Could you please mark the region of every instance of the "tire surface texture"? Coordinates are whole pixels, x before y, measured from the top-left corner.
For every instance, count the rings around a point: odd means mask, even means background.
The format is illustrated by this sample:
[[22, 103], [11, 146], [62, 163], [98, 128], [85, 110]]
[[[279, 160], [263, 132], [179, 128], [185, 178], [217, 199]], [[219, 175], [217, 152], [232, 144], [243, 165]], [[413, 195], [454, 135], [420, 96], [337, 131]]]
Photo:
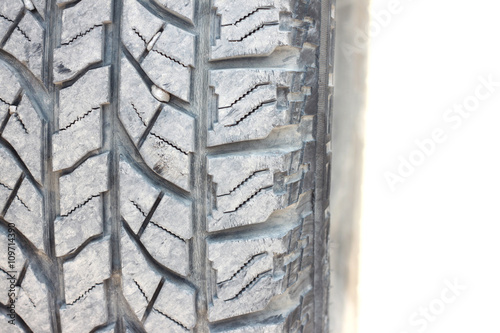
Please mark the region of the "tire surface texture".
[[236, 333], [279, 332], [325, 332], [328, 326], [327, 307], [328, 273], [327, 242], [329, 213], [330, 125], [333, 28], [333, 4], [325, 0], [0, 0], [0, 244], [0, 332], [228, 332]]

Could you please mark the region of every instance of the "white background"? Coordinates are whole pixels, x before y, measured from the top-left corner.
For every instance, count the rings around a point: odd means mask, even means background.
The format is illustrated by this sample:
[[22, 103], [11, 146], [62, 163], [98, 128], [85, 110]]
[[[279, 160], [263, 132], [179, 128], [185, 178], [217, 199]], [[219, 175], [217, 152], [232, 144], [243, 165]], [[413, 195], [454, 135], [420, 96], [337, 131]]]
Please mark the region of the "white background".
[[[480, 102], [476, 110], [455, 129], [442, 118], [446, 110], [474, 95], [482, 77], [492, 76], [493, 80], [500, 83], [500, 7], [498, 1], [488, 0], [400, 0], [397, 14], [391, 14], [390, 21], [379, 17], [391, 7], [388, 0], [372, 0], [372, 29], [369, 45], [368, 101], [366, 119], [366, 134], [361, 233], [360, 278], [359, 290], [360, 300], [359, 325], [360, 333], [467, 332], [500, 332], [500, 85], [489, 98]], [[433, 130], [439, 128], [446, 133], [446, 141], [437, 145], [433, 153], [392, 191], [384, 176], [388, 171], [398, 175], [399, 155], [407, 159], [418, 148], [414, 141], [431, 138]], [[420, 307], [439, 306], [441, 294], [446, 287], [445, 280], [456, 280], [467, 288], [425, 326], [411, 324], [410, 319]]]

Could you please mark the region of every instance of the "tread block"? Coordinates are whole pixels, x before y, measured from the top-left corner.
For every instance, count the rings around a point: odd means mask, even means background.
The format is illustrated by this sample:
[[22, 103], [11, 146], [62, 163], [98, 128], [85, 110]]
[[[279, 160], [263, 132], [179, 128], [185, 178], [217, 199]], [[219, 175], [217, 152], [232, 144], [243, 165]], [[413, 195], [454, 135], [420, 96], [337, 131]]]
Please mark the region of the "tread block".
[[167, 193], [162, 198], [150, 221], [141, 237], [141, 241], [145, 246], [154, 258], [167, 267], [186, 277], [190, 271], [190, 255], [191, 239], [193, 235], [192, 204], [190, 201], [178, 198]]
[[152, 134], [160, 137], [166, 140], [175, 146], [180, 150], [184, 152], [194, 152], [194, 118], [184, 113], [179, 111], [168, 105], [165, 105], [159, 115], [157, 120], [151, 130]]
[[145, 258], [141, 250], [128, 235], [126, 231], [122, 229], [121, 248], [123, 280], [123, 288], [125, 297], [136, 314], [139, 320], [144, 320], [145, 309], [152, 300], [155, 291], [159, 290], [158, 295], [152, 307], [152, 311], [145, 319], [145, 327], [148, 332], [155, 332], [159, 330], [176, 332], [177, 329], [181, 328], [185, 331], [191, 329], [196, 324], [195, 295], [195, 290], [191, 287], [180, 282], [173, 282], [163, 277], [154, 269], [150, 265]]
[[309, 90], [301, 85], [295, 86], [294, 82], [297, 77], [302, 77], [303, 73], [282, 70], [235, 69], [237, 70], [218, 70], [210, 72], [210, 81], [216, 95], [217, 101], [212, 108], [212, 120], [208, 134], [208, 145], [211, 146], [233, 142], [265, 138], [276, 127], [299, 122], [300, 118], [293, 120], [293, 108], [297, 103], [302, 102]]
[[98, 107], [97, 109], [91, 109], [71, 125], [56, 132], [53, 136], [53, 166], [54, 170], [61, 170], [72, 166], [76, 163], [88, 153], [101, 147], [102, 138], [101, 131], [101, 111]]
[[[21, 8], [20, 1], [5, 1], [0, 4], [0, 38], [4, 38], [7, 33], [12, 25], [16, 17], [18, 12]], [[1, 81], [4, 82], [6, 81]]]
[[[0, 100], [0, 121], [2, 122], [9, 113], [9, 111], [10, 105], [5, 103]], [[0, 95], [0, 99], [2, 98]]]
[[108, 152], [89, 158], [71, 173], [60, 178], [60, 200], [61, 216], [66, 216], [74, 212], [77, 208], [82, 206], [89, 202], [92, 197], [97, 196], [108, 190]]
[[74, 258], [63, 263], [65, 294], [66, 304], [69, 306], [81, 301], [88, 296], [90, 291], [103, 284], [103, 281], [109, 277], [111, 273], [110, 266], [110, 255], [109, 236], [90, 243]]
[[237, 187], [232, 190], [231, 191], [217, 196], [217, 209], [223, 212], [237, 210], [241, 203], [245, 202], [247, 199], [259, 194], [258, 191], [261, 189], [267, 189], [273, 186], [273, 174], [268, 170], [261, 170], [251, 174], [248, 178]]
[[96, 286], [90, 290], [79, 300], [73, 304], [69, 304], [60, 310], [61, 324], [63, 332], [90, 332], [96, 326], [106, 323], [107, 319], [107, 307], [104, 286], [101, 284]]
[[[20, 272], [24, 265], [26, 260], [25, 256], [19, 246], [19, 242], [15, 240], [13, 245], [11, 245], [7, 236], [7, 232], [0, 232], [0, 246], [7, 250], [0, 252], [0, 288], [5, 291], [0, 297], [0, 302], [3, 304], [8, 304], [9, 297], [8, 294], [11, 285], [10, 274], [7, 273], [10, 271], [15, 271], [18, 273]], [[12, 251], [13, 249], [15, 256], [15, 261], [10, 263], [9, 262], [9, 255], [8, 251]], [[14, 284], [17, 284], [19, 280], [19, 275], [20, 274], [16, 274]], [[16, 291], [16, 295], [18, 295], [17, 290]]]
[[216, 321], [232, 317], [260, 311], [266, 308], [273, 297], [280, 295], [297, 282], [300, 272], [308, 269], [312, 265], [302, 263], [304, 250], [312, 251], [312, 228], [305, 228], [306, 224], [312, 223], [312, 202], [311, 191], [302, 195], [296, 203], [274, 213], [265, 225], [258, 229], [230, 234], [220, 237], [211, 239], [207, 242], [208, 256], [211, 266], [215, 286], [212, 297], [212, 304], [209, 308], [209, 321]]
[[41, 184], [41, 162], [42, 126], [42, 122], [25, 94], [17, 107], [10, 107], [11, 116], [2, 135], [14, 148], [27, 166], [36, 180]]
[[[228, 300], [232, 298], [239, 293], [242, 287], [250, 283], [257, 276], [262, 272], [265, 272], [272, 269], [273, 265], [273, 257], [266, 252], [263, 252], [254, 254], [247, 259], [240, 268], [234, 272], [231, 276], [222, 281], [217, 281], [217, 298]], [[228, 270], [222, 272], [220, 278], [227, 276], [232, 271]], [[250, 243], [247, 245], [255, 245]], [[218, 275], [216, 279], [220, 279]]]
[[155, 203], [159, 200], [145, 228], [138, 237], [149, 253], [162, 265], [184, 276], [188, 275], [190, 268], [189, 241], [192, 237], [192, 207], [190, 201], [178, 198], [168, 193], [161, 193], [127, 163], [123, 161], [120, 166], [121, 202], [121, 212], [123, 217], [137, 236]]
[[31, 12], [27, 12], [12, 33], [4, 47], [5, 50], [10, 53], [27, 66], [33, 73], [36, 77], [41, 78], [42, 64], [42, 59], [44, 50], [43, 43], [43, 29], [39, 22], [34, 18]]
[[186, 285], [172, 282], [165, 280], [157, 299], [153, 306], [153, 310], [152, 313], [160, 314], [161, 317], [155, 315], [148, 317], [145, 323], [146, 330], [152, 330], [153, 327], [163, 328], [167, 327], [174, 328], [183, 328], [185, 333], [194, 327], [196, 323], [196, 294], [194, 289]]
[[282, 288], [281, 284], [282, 280], [275, 281], [270, 273], [263, 272], [254, 278], [248, 285], [243, 287], [240, 292], [231, 299], [226, 300], [218, 299], [214, 299], [213, 307], [209, 308], [209, 321], [215, 321], [220, 320], [261, 310], [263, 310], [270, 301], [273, 296], [277, 295]]
[[274, 310], [266, 311], [265, 310], [249, 319], [242, 320], [236, 324], [230, 325], [222, 325], [225, 327], [218, 327], [213, 329], [209, 332], [226, 333], [300, 333], [305, 332], [309, 333], [313, 330], [300, 330], [296, 327], [292, 327], [291, 323], [295, 323], [297, 316], [300, 316], [300, 305], [293, 304], [293, 306], [279, 311]]
[[54, 66], [53, 70], [54, 78], [54, 82], [61, 82], [70, 79], [74, 77], [88, 66], [92, 64], [102, 61], [103, 35], [104, 32], [103, 27], [99, 26], [93, 29], [84, 35], [67, 44], [63, 44], [54, 50]]
[[313, 332], [312, 318], [313, 298], [313, 292], [309, 290], [304, 295], [300, 295], [298, 300], [288, 301], [288, 307], [283, 309], [263, 311], [232, 325], [221, 325], [211, 330], [211, 332], [224, 333], [294, 333]]
[[215, 42], [211, 48], [211, 59], [217, 60], [235, 57], [250, 56], [264, 56], [273, 52], [276, 47], [286, 45], [292, 45], [292, 35], [290, 31], [285, 30], [287, 23], [282, 13], [291, 13], [289, 0], [269, 0], [265, 1], [259, 0], [247, 1], [240, 3], [236, 7], [230, 2], [222, 0], [215, 0], [216, 14], [212, 19], [215, 20], [216, 31]]
[[47, 299], [48, 289], [44, 282], [40, 281], [30, 265], [27, 270], [21, 286], [16, 293], [17, 294], [16, 307], [16, 311], [24, 320], [33, 332], [51, 332], [50, 311]]
[[22, 172], [21, 170], [12, 157], [9, 153], [7, 149], [0, 145], [0, 170], [3, 170], [0, 174], [0, 188], [6, 189], [10, 192], [14, 187]]
[[289, 333], [291, 332], [286, 332], [284, 327], [285, 323], [283, 319], [278, 321], [273, 321], [262, 323], [255, 323], [233, 328], [229, 328], [222, 330], [212, 331], [210, 332], [225, 333]]
[[122, 57], [121, 64], [120, 103], [119, 117], [133, 142], [137, 145], [143, 133], [147, 127], [160, 104], [152, 95], [149, 88], [145, 84], [140, 76], [128, 61]]
[[190, 157], [187, 152], [181, 150], [167, 141], [163, 138], [150, 133], [146, 139], [140, 150], [141, 153], [147, 165], [159, 175], [165, 179], [186, 190], [190, 191]]
[[7, 202], [12, 190], [12, 188], [6, 186], [2, 183], [0, 183], [1, 184], [0, 187], [0, 209], [4, 210], [3, 209], [3, 208]]
[[[258, 239], [226, 241], [222, 242], [208, 242], [208, 258], [212, 264], [212, 269], [216, 272], [217, 292], [213, 299], [213, 306], [209, 307], [209, 321], [215, 321], [260, 310], [264, 308], [273, 296], [280, 293], [282, 288], [282, 280], [277, 276], [273, 276], [273, 255], [287, 253], [287, 236], [281, 238], [273, 237]], [[260, 253], [265, 254], [263, 258], [252, 263], [252, 258]]]
[[[6, 22], [6, 23], [9, 27], [13, 22], [18, 14], [23, 8], [23, 2], [20, 0], [15, 0], [11, 1], [3, 1], [0, 5], [0, 22]], [[2, 29], [0, 30], [1, 34], [2, 39], [4, 35], [5, 34]], [[8, 28], [4, 30], [7, 31]], [[0, 27], [4, 25], [0, 25], [0, 26]]]
[[124, 17], [122, 25], [124, 44], [156, 86], [186, 101], [190, 101], [191, 89], [191, 68], [194, 64], [194, 46], [195, 36], [181, 29], [166, 23], [155, 16], [134, 0], [127, 0], [124, 5]]
[[169, 11], [176, 15], [189, 20], [191, 23], [194, 16], [194, 12], [195, 0], [184, 0], [180, 1], [176, 0], [157, 0], [161, 5]]
[[155, 42], [150, 52], [148, 52], [141, 65], [154, 82], [161, 88], [186, 101], [190, 101], [191, 87], [191, 69], [194, 65], [194, 35], [171, 25], [166, 25], [158, 38]]
[[221, 35], [225, 35], [228, 40], [239, 40], [244, 39], [246, 36], [251, 37], [247, 34], [254, 32], [252, 30], [263, 25], [277, 23], [279, 19], [279, 13], [276, 9], [271, 6], [260, 6], [251, 12], [240, 18], [234, 22], [230, 23], [221, 23]]
[[208, 173], [211, 177], [212, 183], [211, 187], [215, 189], [212, 199], [213, 200], [212, 209], [208, 217], [208, 231], [214, 231], [232, 228], [245, 225], [265, 222], [274, 211], [288, 206], [285, 178], [291, 172], [288, 170], [292, 159], [292, 152], [286, 153], [279, 152], [264, 154], [260, 152], [216, 156], [208, 158]]
[[86, 241], [90, 237], [98, 235], [103, 232], [102, 207], [102, 200], [100, 196], [96, 197], [92, 197], [90, 201], [81, 207], [76, 209], [73, 213], [66, 217], [58, 217], [55, 221], [54, 226], [56, 253], [57, 256], [61, 256], [74, 251]]
[[15, 198], [12, 202], [5, 216], [5, 219], [16, 224], [16, 228], [20, 231], [39, 249], [43, 251], [43, 236], [44, 222], [42, 208], [43, 204], [41, 196], [30, 182], [25, 178], [20, 187]]
[[149, 222], [146, 228], [140, 239], [150, 254], [159, 262], [166, 267], [184, 276], [188, 275], [190, 268], [189, 244], [187, 241], [172, 233], [155, 222]]
[[[4, 64], [0, 63], [0, 82], [2, 82], [2, 89], [0, 92], [0, 104], [9, 106], [13, 103], [15, 99], [21, 88], [18, 82], [16, 77]], [[6, 3], [1, 3], [3, 5]], [[12, 2], [7, 2], [8, 3]]]
[[195, 37], [194, 35], [172, 25], [167, 24], [159, 36], [157, 36], [151, 49], [154, 52], [165, 55], [175, 62], [185, 67], [189, 66], [194, 67], [195, 59], [194, 60], [195, 50]]
[[147, 262], [142, 253], [140, 248], [136, 246], [124, 230], [122, 228], [121, 245], [122, 271], [123, 277], [122, 283], [124, 296], [135, 313], [140, 321], [141, 320], [147, 307], [155, 292], [161, 279], [161, 275], [154, 270]]
[[140, 152], [148, 166], [162, 177], [188, 191], [190, 187], [190, 154], [194, 149], [194, 118], [166, 105], [162, 110], [144, 143], [140, 148]]
[[147, 179], [122, 159], [120, 161], [120, 204], [121, 214], [135, 233], [138, 233], [141, 226], [154, 204], [160, 192], [160, 191], [150, 184]]
[[111, 22], [111, 0], [82, 0], [74, 6], [64, 9], [62, 15], [62, 28], [61, 43], [67, 43], [72, 42], [88, 33], [93, 29], [106, 23]]
[[41, 182], [41, 162], [42, 126], [42, 122], [25, 94], [17, 107], [10, 107], [11, 116], [2, 136], [12, 145], [29, 169], [36, 181]]
[[163, 197], [154, 213], [152, 217], [152, 221], [157, 223], [162, 227], [170, 230], [180, 237], [186, 240], [191, 238], [193, 234], [192, 202], [186, 199], [182, 199], [166, 193]]
[[181, 333], [192, 332], [189, 330], [186, 327], [172, 319], [167, 315], [161, 312], [154, 308], [145, 323], [145, 328], [148, 333], [162, 333], [167, 331], [173, 333]]
[[[3, 333], [25, 333], [25, 329], [24, 331], [20, 326], [16, 325], [17, 326], [11, 325], [9, 326], [13, 326], [8, 328], [9, 330], [10, 331], [1, 330], [4, 329], [0, 327], [0, 332]], [[5, 314], [1, 313], [3, 314], [0, 314], [0, 320], [5, 323], [6, 323], [10, 320], [13, 320]]]
[[122, 24], [122, 35], [123, 43], [135, 59], [139, 59], [143, 52], [145, 52], [147, 44], [151, 41], [158, 31], [162, 28], [164, 21], [155, 16], [135, 0], [124, 0]]
[[[42, 17], [44, 20], [45, 16], [46, 0], [29, 0], [37, 11]], [[25, 5], [28, 10], [32, 10], [34, 9], [28, 8], [25, 3]]]
[[89, 71], [74, 84], [60, 91], [60, 102], [59, 125], [59, 129], [67, 128], [81, 119], [88, 113], [104, 104], [109, 103], [109, 66], [95, 69]]

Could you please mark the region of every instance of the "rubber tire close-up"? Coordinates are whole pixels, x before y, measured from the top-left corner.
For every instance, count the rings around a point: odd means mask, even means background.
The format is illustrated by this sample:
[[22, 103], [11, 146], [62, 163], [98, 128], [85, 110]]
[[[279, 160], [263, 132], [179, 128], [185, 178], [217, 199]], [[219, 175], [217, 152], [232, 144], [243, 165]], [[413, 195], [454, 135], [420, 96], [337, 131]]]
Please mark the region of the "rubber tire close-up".
[[0, 332], [328, 332], [327, 304], [329, 279], [327, 247], [329, 211], [330, 119], [333, 89], [333, 2], [315, 0], [0, 0]]

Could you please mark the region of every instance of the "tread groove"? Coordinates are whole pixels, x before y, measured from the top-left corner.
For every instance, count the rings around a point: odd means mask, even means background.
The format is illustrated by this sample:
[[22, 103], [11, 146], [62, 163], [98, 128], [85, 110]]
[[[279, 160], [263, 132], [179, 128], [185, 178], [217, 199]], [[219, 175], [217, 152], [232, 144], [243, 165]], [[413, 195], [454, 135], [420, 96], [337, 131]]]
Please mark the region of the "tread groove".
[[29, 265], [28, 261], [26, 261], [21, 270], [19, 274], [18, 279], [16, 283], [16, 286], [21, 286], [25, 276], [27, 269]]
[[31, 40], [24, 30], [22, 30], [19, 26], [19, 22], [21, 21], [25, 14], [25, 10], [21, 10], [18, 14], [16, 18], [13, 20], [5, 16], [0, 13], [0, 17], [12, 23], [2, 40], [1, 42], [2, 48], [4, 45], [8, 40], [11, 36], [14, 31], [15, 30], [19, 31], [24, 38], [31, 42]]
[[144, 323], [151, 312], [156, 301], [165, 281], [163, 277], [162, 277], [157, 286], [153, 295], [146, 308], [142, 318], [140, 322]]
[[147, 226], [155, 212], [162, 199], [164, 195], [164, 192], [161, 191], [155, 201], [151, 209], [145, 218], [137, 234], [138, 237], [140, 238], [145, 230]]
[[133, 231], [125, 220], [122, 217], [122, 224], [125, 230], [132, 240], [142, 251], [145, 258], [154, 265], [157, 270], [161, 272], [163, 276], [169, 279], [170, 281], [186, 285], [195, 288], [191, 281], [168, 268], [163, 265], [156, 260], [147, 250], [138, 237]]
[[[22, 199], [16, 194], [15, 198], [19, 200], [24, 207], [29, 211], [31, 211], [30, 209]], [[9, 190], [9, 191], [13, 191], [14, 189], [0, 182], [0, 186], [1, 186]]]
[[156, 110], [151, 119], [148, 125], [141, 136], [137, 144], [137, 148], [140, 149], [147, 138], [150, 132], [159, 116], [163, 108], [161, 105], [156, 109]]
[[0, 137], [0, 146], [2, 146], [9, 151], [10, 154], [13, 158], [18, 166], [19, 166], [26, 176], [34, 186], [38, 192], [38, 193], [42, 194], [42, 186], [35, 179], [31, 172], [17, 152], [11, 144], [1, 136]]
[[122, 125], [117, 129], [120, 142], [119, 145], [121, 154], [126, 157], [126, 161], [141, 173], [145, 175], [156, 185], [168, 192], [185, 199], [189, 199], [192, 195], [185, 190], [179, 187], [175, 184], [161, 177], [148, 167], [138, 149], [132, 142]]

